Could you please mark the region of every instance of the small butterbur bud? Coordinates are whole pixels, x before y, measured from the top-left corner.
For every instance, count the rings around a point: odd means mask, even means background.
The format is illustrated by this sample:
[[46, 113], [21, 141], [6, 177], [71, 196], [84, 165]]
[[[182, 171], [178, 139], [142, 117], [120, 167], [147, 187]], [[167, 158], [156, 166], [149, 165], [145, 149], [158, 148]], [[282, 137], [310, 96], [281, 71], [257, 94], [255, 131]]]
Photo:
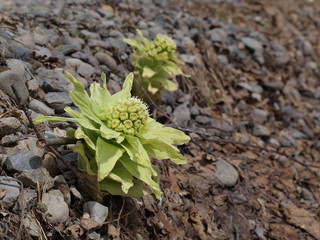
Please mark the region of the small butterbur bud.
[[120, 123], [121, 122], [117, 119], [115, 119], [111, 121], [111, 128], [115, 129], [117, 126], [118, 128], [118, 126]]
[[119, 118], [120, 114], [119, 111], [116, 110], [112, 112], [112, 118]]
[[123, 123], [126, 128], [128, 129], [132, 127], [133, 125], [132, 121], [130, 120], [125, 120]]
[[120, 113], [120, 119], [123, 121], [127, 119], [128, 119], [128, 113], [127, 112], [124, 112]]
[[134, 135], [141, 130], [144, 126], [149, 115], [147, 107], [140, 99], [134, 98], [125, 99], [121, 100], [113, 106], [107, 109], [107, 126], [115, 130], [115, 131], [122, 132], [129, 135]]
[[138, 119], [138, 117], [139, 117], [137, 113], [133, 112], [134, 113], [130, 113], [130, 120], [134, 121]]

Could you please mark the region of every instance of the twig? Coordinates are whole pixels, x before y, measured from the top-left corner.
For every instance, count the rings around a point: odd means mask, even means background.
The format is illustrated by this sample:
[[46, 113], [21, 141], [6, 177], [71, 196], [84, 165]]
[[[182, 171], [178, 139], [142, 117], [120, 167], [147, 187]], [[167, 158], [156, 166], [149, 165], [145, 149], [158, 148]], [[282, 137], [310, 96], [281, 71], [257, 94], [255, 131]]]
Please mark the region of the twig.
[[117, 218], [117, 226], [119, 229], [119, 224], [121, 217], [122, 212], [124, 208], [125, 201], [126, 200], [122, 199], [122, 204], [119, 214]]

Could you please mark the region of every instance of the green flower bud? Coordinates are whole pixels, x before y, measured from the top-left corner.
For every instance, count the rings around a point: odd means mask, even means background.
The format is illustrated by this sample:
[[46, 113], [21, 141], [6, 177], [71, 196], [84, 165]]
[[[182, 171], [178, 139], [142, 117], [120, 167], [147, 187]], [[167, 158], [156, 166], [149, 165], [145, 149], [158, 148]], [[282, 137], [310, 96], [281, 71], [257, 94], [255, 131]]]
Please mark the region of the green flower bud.
[[124, 105], [126, 104], [121, 104], [123, 105], [117, 105], [116, 108], [119, 112], [127, 112], [127, 106]]
[[124, 132], [129, 135], [134, 135], [135, 131], [135, 129], [133, 128], [129, 128], [131, 129], [125, 129]]
[[130, 120], [134, 121], [138, 119], [139, 118], [138, 114], [134, 112], [135, 113], [130, 113]]
[[123, 121], [127, 119], [128, 119], [128, 113], [127, 112], [124, 112], [120, 113], [120, 119]]
[[134, 127], [138, 129], [142, 124], [141, 119], [140, 121], [139, 119], [134, 122]]
[[126, 128], [128, 129], [132, 127], [133, 125], [132, 121], [130, 120], [125, 120], [123, 123]]
[[120, 113], [118, 113], [120, 112], [116, 110], [112, 112], [112, 118], [119, 118]]
[[140, 99], [134, 98], [130, 98], [128, 99], [123, 99], [118, 102], [113, 106], [109, 107], [106, 112], [107, 122], [107, 127], [116, 130], [114, 131], [122, 132], [129, 135], [134, 135], [141, 130], [144, 126], [149, 116], [147, 107]]
[[115, 129], [115, 130], [120, 132], [124, 130], [125, 128], [123, 124], [121, 122]]
[[117, 126], [118, 128], [118, 126], [120, 123], [121, 122], [117, 119], [115, 119], [111, 121], [111, 126], [114, 130]]

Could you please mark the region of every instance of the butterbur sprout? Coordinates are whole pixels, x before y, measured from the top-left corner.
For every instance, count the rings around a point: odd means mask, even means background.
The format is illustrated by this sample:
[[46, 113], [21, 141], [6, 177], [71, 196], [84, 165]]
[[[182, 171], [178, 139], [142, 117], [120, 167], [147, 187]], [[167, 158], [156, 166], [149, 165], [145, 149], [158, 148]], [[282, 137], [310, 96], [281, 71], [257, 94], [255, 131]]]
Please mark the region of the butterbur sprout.
[[[158, 34], [155, 39], [151, 41], [144, 37], [141, 31], [137, 30], [138, 39], [133, 39], [129, 38], [123, 39], [126, 43], [134, 47], [133, 56], [133, 62], [135, 69], [135, 74], [144, 88], [153, 94], [160, 93], [164, 90], [172, 91], [177, 90], [177, 84], [169, 79], [178, 75], [188, 76], [182, 73], [182, 71], [178, 64], [185, 64], [177, 56], [177, 47], [172, 38], [162, 34]], [[134, 88], [137, 93], [139, 88]]]
[[131, 96], [131, 90], [133, 82], [133, 73], [129, 74], [124, 82], [122, 90], [113, 95], [110, 94], [106, 86], [106, 79], [104, 74], [102, 75], [103, 87], [96, 83], [90, 84], [90, 96], [86, 91], [83, 85], [79, 82], [70, 73], [65, 72], [66, 76], [74, 85], [74, 90], [70, 91], [69, 95], [75, 105], [79, 108], [80, 112], [74, 110], [67, 106], [65, 110], [72, 118], [49, 116], [43, 116], [33, 119], [36, 124], [46, 121], [52, 122], [67, 121], [76, 123], [79, 126], [74, 133], [74, 137], [78, 140], [73, 150], [78, 153], [78, 165], [79, 169], [91, 175], [96, 176], [99, 189], [92, 194], [100, 195], [96, 197], [100, 199], [105, 195], [109, 194], [133, 197], [141, 197], [152, 192], [158, 200], [162, 195], [159, 184], [158, 169], [150, 162], [150, 157], [160, 160], [163, 159], [169, 159], [175, 163], [180, 164], [186, 163], [186, 159], [181, 155], [179, 151], [174, 145], [180, 145], [188, 142], [190, 138], [182, 132], [174, 128], [166, 127], [152, 119], [149, 115], [147, 105], [141, 100]]

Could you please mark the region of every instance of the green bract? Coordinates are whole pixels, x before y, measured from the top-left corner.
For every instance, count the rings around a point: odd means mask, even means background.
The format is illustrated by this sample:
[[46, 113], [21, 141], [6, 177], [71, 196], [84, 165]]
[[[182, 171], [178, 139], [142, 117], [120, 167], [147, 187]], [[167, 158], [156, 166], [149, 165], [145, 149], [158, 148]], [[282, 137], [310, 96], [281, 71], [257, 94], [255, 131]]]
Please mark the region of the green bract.
[[54, 122], [61, 121], [67, 121], [77, 123], [79, 126], [74, 134], [75, 138], [79, 139], [73, 149], [74, 151], [78, 152], [78, 165], [81, 170], [91, 175], [96, 175], [99, 188], [98, 192], [103, 195], [108, 194], [119, 195], [133, 197], [139, 197], [147, 194], [149, 189], [154, 193], [157, 199], [160, 199], [162, 193], [159, 186], [159, 179], [158, 172], [155, 166], [151, 164], [149, 156], [159, 160], [164, 159], [169, 159], [178, 164], [186, 163], [186, 159], [180, 154], [178, 149], [172, 144], [179, 145], [189, 142], [190, 138], [181, 131], [169, 127], [165, 127], [149, 116], [147, 107], [140, 99], [132, 97], [130, 93], [133, 82], [133, 73], [129, 74], [125, 80], [122, 90], [111, 96], [106, 87], [106, 79], [104, 73], [102, 76], [103, 88], [97, 82], [90, 85], [90, 97], [83, 86], [70, 73], [65, 72], [66, 76], [74, 85], [74, 89], [69, 94], [75, 105], [79, 108], [80, 112], [74, 110], [69, 107], [65, 108], [65, 111], [70, 114], [72, 118], [45, 116], [38, 117], [33, 120], [37, 124], [46, 121]]
[[177, 90], [177, 84], [169, 80], [169, 78], [182, 74], [183, 74], [181, 68], [176, 64], [184, 64], [177, 56], [176, 52], [177, 48], [175, 42], [169, 37], [165, 35], [159, 34], [156, 37], [153, 41], [149, 41], [148, 39], [144, 37], [140, 30], [137, 30], [138, 35], [140, 36], [140, 40], [134, 39], [123, 39], [126, 43], [134, 47], [133, 58], [135, 70], [135, 74], [137, 75], [138, 79], [142, 84], [144, 88], [154, 94], [163, 89], [172, 91]]

